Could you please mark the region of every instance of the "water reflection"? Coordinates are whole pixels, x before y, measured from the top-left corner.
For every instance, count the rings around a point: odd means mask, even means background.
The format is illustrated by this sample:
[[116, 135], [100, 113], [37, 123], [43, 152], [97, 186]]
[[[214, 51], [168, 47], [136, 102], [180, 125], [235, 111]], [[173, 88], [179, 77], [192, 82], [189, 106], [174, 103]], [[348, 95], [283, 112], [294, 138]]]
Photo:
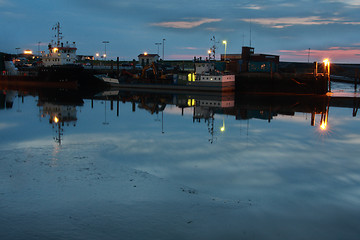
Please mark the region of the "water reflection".
[[17, 91], [10, 90], [8, 91], [4, 91], [4, 90], [0, 92], [0, 110], [7, 109], [12, 109], [13, 107], [14, 100], [17, 94]]
[[[65, 229], [73, 234], [75, 225], [95, 235], [101, 222], [105, 222], [104, 229], [119, 236], [130, 229], [134, 232], [144, 228], [150, 229], [149, 215], [157, 227], [154, 232], [164, 232], [173, 221], [173, 229], [182, 229], [186, 236], [197, 236], [196, 232], [204, 226], [211, 226], [205, 230], [223, 236], [232, 231], [231, 239], [237, 239], [245, 231], [249, 231], [255, 235], [243, 239], [277, 239], [281, 230], [290, 231], [285, 238], [291, 238], [302, 232], [301, 238], [312, 239], [333, 239], [346, 233], [358, 236], [357, 226], [359, 222], [359, 177], [358, 146], [359, 142], [357, 110], [359, 105], [358, 98], [346, 96], [290, 96], [213, 94], [118, 91], [110, 91], [93, 94], [60, 90], [53, 92], [49, 91], [29, 92], [18, 90], [14, 93], [2, 92], [1, 98], [12, 95], [13, 108], [7, 108], [3, 100], [0, 124], [14, 123], [15, 127], [2, 127], [1, 152], [1, 176], [6, 186], [0, 189], [3, 224], [28, 232], [17, 225], [29, 226], [29, 232], [55, 232], [66, 223]], [[313, 130], [319, 130], [322, 122], [326, 122], [328, 132], [331, 126], [335, 133], [324, 143], [319, 141]], [[245, 122], [249, 136], [244, 136], [238, 131]], [[307, 232], [315, 227], [320, 233]], [[16, 111], [18, 101], [21, 112]], [[259, 234], [265, 231], [270, 237]], [[63, 135], [58, 135], [59, 125]], [[339, 218], [345, 225], [338, 225]], [[189, 232], [189, 223], [194, 230]], [[34, 224], [34, 215], [38, 219]]]
[[[87, 93], [70, 90], [47, 90], [42, 89], [37, 91], [28, 92], [23, 90], [3, 90], [0, 95], [0, 109], [6, 110], [12, 108], [17, 96], [18, 102], [18, 111], [20, 111], [20, 105], [19, 98], [24, 104], [24, 96], [29, 95], [33, 95], [38, 96], [37, 106], [38, 106], [41, 118], [46, 118], [52, 127], [54, 134], [53, 138], [58, 144], [62, 143], [64, 131], [64, 127], [76, 127], [77, 123], [77, 114], [78, 108], [84, 106], [84, 100], [91, 100], [91, 109], [94, 109], [94, 102], [100, 102], [104, 108], [104, 116], [103, 125], [107, 125], [110, 123], [106, 116], [112, 114], [116, 110], [116, 116], [119, 117], [120, 107], [120, 103], [127, 104], [131, 104], [132, 112], [140, 111], [144, 111], [151, 115], [156, 115], [156, 121], [161, 121], [161, 131], [164, 135], [164, 111], [170, 107], [176, 107], [184, 116], [184, 110], [192, 111], [192, 122], [201, 124], [203, 121], [207, 126], [209, 137], [208, 141], [213, 144], [217, 134], [226, 131], [225, 115], [227, 119], [230, 117], [240, 121], [255, 119], [265, 120], [270, 123], [274, 118], [280, 115], [293, 117], [297, 113], [302, 113], [311, 115], [309, 126], [318, 126], [320, 130], [327, 131], [330, 108], [336, 107], [349, 108], [353, 108], [353, 117], [357, 116], [357, 111], [359, 107], [359, 98], [343, 96], [339, 97], [320, 95], [251, 95], [228, 93], [214, 93], [210, 94], [198, 93], [183, 93], [149, 92], [129, 91], [109, 90], [98, 93]], [[216, 115], [220, 116], [220, 121], [218, 129], [214, 129]], [[161, 113], [161, 119], [158, 117]]]

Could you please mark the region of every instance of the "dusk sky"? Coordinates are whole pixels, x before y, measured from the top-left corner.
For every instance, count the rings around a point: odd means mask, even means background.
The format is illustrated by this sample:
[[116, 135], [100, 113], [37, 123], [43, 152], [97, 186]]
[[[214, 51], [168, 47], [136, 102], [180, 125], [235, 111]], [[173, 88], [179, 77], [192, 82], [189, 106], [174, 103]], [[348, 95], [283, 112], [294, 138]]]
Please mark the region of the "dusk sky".
[[[158, 53], [158, 46], [154, 43], [161, 43], [165, 38], [165, 60], [178, 59], [191, 60], [195, 56], [207, 56], [207, 51], [212, 45], [210, 38], [214, 35], [218, 41], [217, 57], [226, 50], [221, 41], [227, 40], [227, 53], [240, 53], [242, 45], [250, 45], [250, 28], [251, 30], [251, 44], [256, 53], [264, 53], [280, 55], [280, 61], [292, 61], [307, 62], [310, 47], [310, 61], [320, 61], [327, 56], [332, 62], [345, 63], [360, 63], [360, 0], [265, 0], [240, 1], [232, 0], [219, 1], [209, 0], [191, 0], [174, 1], [154, 0], [150, 1], [132, 0], [59, 0], [55, 1], [43, 0], [0, 0], [0, 26], [1, 30], [0, 45], [0, 52], [16, 53], [16, 47], [22, 50], [30, 49], [37, 53], [39, 41], [42, 52], [55, 34], [51, 29], [56, 22], [61, 22], [64, 41], [76, 42], [79, 54], [92, 55], [105, 53], [103, 41], [111, 42], [107, 45], [108, 59], [132, 60], [145, 51], [149, 53]], [[162, 45], [158, 54], [162, 57]]]

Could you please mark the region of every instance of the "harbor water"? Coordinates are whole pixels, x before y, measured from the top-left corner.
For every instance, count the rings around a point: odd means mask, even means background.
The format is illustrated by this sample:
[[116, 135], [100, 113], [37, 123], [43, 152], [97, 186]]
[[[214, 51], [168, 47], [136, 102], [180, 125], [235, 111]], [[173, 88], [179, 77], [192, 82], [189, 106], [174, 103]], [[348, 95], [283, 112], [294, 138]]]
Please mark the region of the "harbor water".
[[329, 239], [358, 239], [360, 220], [360, 120], [357, 113], [358, 99], [349, 85], [336, 85], [332, 88], [335, 94], [349, 94], [347, 99], [317, 101], [325, 105], [316, 105], [311, 99], [289, 100], [256, 102], [232, 96], [195, 94], [145, 93], [110, 91], [90, 96], [71, 94], [61, 98], [43, 93], [9, 90], [1, 91], [0, 131], [0, 239]]

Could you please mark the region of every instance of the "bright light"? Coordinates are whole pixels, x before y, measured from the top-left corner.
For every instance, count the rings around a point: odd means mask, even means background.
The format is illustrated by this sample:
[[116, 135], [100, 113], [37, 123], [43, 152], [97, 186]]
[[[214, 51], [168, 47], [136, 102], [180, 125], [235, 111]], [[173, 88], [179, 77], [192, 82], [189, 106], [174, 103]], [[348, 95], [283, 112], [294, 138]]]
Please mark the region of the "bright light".
[[189, 82], [194, 81], [195, 81], [195, 74], [193, 73], [189, 73], [188, 76], [188, 81], [191, 81]]
[[24, 50], [24, 54], [32, 54], [33, 53], [32, 50]]
[[103, 56], [105, 59], [107, 55], [105, 54]]
[[189, 107], [194, 106], [195, 106], [195, 99], [188, 99], [188, 105]]
[[208, 54], [211, 54], [211, 50], [208, 50]]
[[56, 124], [57, 123], [59, 122], [59, 118], [56, 116], [55, 115], [53, 120]]
[[58, 48], [53, 48], [53, 52], [56, 53], [58, 52]]
[[96, 57], [99, 57], [99, 53], [96, 53]]
[[225, 45], [225, 52], [224, 59], [226, 62], [227, 57], [226, 59], [226, 55], [227, 41], [225, 40], [224, 39], [222, 43]]
[[321, 130], [326, 130], [327, 128], [327, 124], [324, 122], [322, 122], [320, 126]]
[[330, 63], [329, 58], [328, 60], [327, 58], [323, 60], [323, 62], [325, 65], [326, 66]]
[[220, 129], [221, 132], [224, 132], [225, 130], [225, 123], [223, 119], [223, 124], [221, 128]]
[[144, 52], [145, 57], [147, 55], [149, 54], [146, 52]]

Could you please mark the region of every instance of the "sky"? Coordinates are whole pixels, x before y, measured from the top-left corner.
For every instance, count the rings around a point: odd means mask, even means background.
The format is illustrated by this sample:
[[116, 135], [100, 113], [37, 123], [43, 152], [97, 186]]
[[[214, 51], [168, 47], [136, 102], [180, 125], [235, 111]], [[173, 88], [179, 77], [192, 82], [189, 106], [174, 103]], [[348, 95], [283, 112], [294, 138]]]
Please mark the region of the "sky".
[[[280, 61], [313, 62], [328, 58], [333, 62], [342, 63], [360, 63], [360, 0], [254, 0], [250, 1], [234, 0], [215, 1], [211, 0], [188, 0], [176, 1], [154, 0], [150, 1], [136, 0], [59, 0], [55, 1], [45, 0], [0, 0], [0, 52], [16, 53], [16, 47], [21, 51], [28, 49], [45, 51], [54, 34], [52, 27], [60, 21], [64, 41], [77, 42], [78, 54], [87, 55], [104, 54], [105, 48], [103, 41], [110, 41], [106, 46], [108, 59], [133, 60], [142, 52], [158, 54], [166, 60], [191, 60], [196, 56], [206, 57], [208, 49], [213, 45], [211, 38], [215, 35], [217, 50], [217, 58], [226, 51], [222, 41], [227, 40], [226, 49], [227, 54], [241, 53], [241, 47], [250, 45], [255, 48], [255, 53], [262, 53], [280, 55]], [[155, 44], [164, 42], [164, 46]]]

